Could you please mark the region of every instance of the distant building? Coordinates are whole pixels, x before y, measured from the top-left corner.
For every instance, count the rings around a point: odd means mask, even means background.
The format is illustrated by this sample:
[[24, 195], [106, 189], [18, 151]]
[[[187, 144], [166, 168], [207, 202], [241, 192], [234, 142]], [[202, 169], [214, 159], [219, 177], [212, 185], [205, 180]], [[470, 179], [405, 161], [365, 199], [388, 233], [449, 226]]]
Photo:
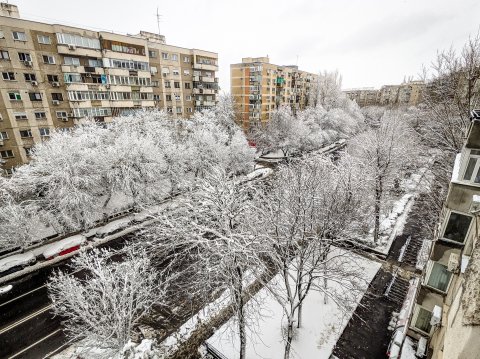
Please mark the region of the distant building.
[[239, 117], [238, 122], [246, 129], [266, 123], [271, 118], [273, 111], [283, 105], [289, 105], [294, 112], [305, 108], [308, 104], [310, 92], [313, 84], [317, 81], [318, 75], [304, 71], [299, 70], [297, 66], [283, 66], [271, 64], [268, 57], [253, 58], [249, 57], [242, 59], [242, 63], [234, 64], [230, 64], [231, 78], [231, 93], [238, 107]]
[[360, 107], [371, 106], [399, 106], [397, 105], [416, 106], [422, 101], [422, 93], [425, 88], [425, 83], [422, 81], [414, 81], [410, 80], [397, 85], [384, 85], [378, 90], [371, 88], [349, 89], [343, 91], [351, 100], [355, 100]]
[[0, 2], [0, 70], [2, 74], [0, 81], [0, 166], [8, 175], [15, 166], [28, 162], [31, 148], [34, 144], [47, 139], [54, 128], [67, 129], [75, 125], [79, 120], [88, 117], [100, 122], [108, 121], [125, 111], [140, 108], [162, 108], [175, 116], [190, 117], [194, 112], [215, 106], [218, 89], [218, 55], [213, 52], [179, 47], [166, 44], [164, 36], [143, 31], [136, 35], [124, 35], [108, 32], [100, 32], [58, 24], [48, 24], [21, 19], [17, 6]]
[[480, 112], [472, 118], [466, 141], [460, 154], [457, 156], [446, 200], [441, 213], [441, 219], [430, 253], [428, 263], [422, 277], [422, 284], [418, 291], [409, 326], [409, 335], [426, 345], [428, 352], [428, 358], [440, 359], [453, 358], [478, 358], [480, 351], [480, 270], [479, 224], [480, 206], [480, 116]]

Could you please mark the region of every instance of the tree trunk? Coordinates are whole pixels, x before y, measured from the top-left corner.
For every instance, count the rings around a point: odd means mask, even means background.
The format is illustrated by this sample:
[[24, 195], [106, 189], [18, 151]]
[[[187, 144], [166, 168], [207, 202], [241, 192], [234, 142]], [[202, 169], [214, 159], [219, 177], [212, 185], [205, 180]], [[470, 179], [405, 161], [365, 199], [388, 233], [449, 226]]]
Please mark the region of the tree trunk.
[[287, 329], [287, 333], [286, 342], [285, 346], [284, 359], [289, 359], [290, 357], [291, 347], [291, 343], [293, 339], [293, 329], [294, 323], [291, 317], [288, 320]]
[[[302, 323], [302, 315], [303, 301], [301, 301], [298, 306], [297, 319], [297, 328], [300, 328]], [[302, 286], [301, 282], [300, 282], [297, 287], [298, 289], [298, 295], [300, 296], [302, 292], [301, 293]]]
[[381, 203], [381, 199], [383, 188], [383, 180], [380, 176], [380, 178], [378, 178], [376, 182], [375, 193], [375, 198], [374, 213], [375, 217], [374, 232], [374, 244], [378, 244], [379, 239], [380, 221]]
[[235, 293], [237, 310], [238, 324], [240, 344], [240, 354], [239, 359], [246, 359], [246, 329], [244, 308], [243, 285], [242, 280], [243, 282], [243, 273], [241, 268], [237, 267], [236, 269], [238, 277], [237, 279], [238, 281], [236, 285]]

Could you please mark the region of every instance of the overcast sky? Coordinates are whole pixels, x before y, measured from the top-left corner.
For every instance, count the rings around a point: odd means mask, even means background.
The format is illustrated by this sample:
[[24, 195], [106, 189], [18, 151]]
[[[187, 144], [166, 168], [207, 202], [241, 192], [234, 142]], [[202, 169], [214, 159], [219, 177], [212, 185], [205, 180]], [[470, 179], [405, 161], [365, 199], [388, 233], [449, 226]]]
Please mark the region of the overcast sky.
[[253, 0], [232, 1], [228, 0], [94, 0], [73, 1], [61, 0], [9, 0], [19, 6], [21, 17], [48, 23], [55, 22], [101, 30], [136, 34], [140, 30], [157, 32], [156, 12], [158, 7], [162, 17], [160, 28], [169, 44], [218, 52], [220, 69], [219, 74], [221, 88], [229, 93], [229, 64], [241, 62], [241, 57], [269, 55], [271, 63], [282, 65], [289, 64], [298, 64], [301, 69], [313, 72], [338, 69], [343, 77], [343, 88], [362, 87], [379, 87], [383, 84], [400, 83], [405, 76], [416, 76], [420, 73], [422, 64], [429, 65], [438, 49], [460, 48], [470, 34], [476, 34], [479, 28], [480, 1], [475, 0]]

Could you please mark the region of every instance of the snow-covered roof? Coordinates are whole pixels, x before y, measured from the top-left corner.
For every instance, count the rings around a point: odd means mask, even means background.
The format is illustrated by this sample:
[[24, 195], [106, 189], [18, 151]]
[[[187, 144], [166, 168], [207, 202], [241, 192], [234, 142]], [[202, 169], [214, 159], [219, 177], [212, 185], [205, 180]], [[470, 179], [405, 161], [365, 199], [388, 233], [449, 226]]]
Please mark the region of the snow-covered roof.
[[7, 257], [0, 260], [0, 272], [3, 272], [8, 270], [16, 266], [23, 265], [27, 265], [33, 262], [36, 260], [35, 255], [31, 252], [27, 252], [25, 253], [18, 254], [11, 256]]
[[42, 253], [45, 258], [53, 257], [57, 255], [61, 252], [65, 250], [73, 247], [78, 246], [86, 242], [86, 237], [83, 235], [76, 235], [71, 237], [66, 238], [54, 243], [45, 246]]

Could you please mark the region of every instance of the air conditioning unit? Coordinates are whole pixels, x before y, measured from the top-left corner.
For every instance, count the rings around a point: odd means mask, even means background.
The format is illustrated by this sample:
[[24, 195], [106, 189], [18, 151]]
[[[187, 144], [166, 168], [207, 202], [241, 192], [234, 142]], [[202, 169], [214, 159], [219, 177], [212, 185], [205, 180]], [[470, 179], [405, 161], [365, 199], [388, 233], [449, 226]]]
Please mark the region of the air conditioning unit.
[[67, 116], [67, 117], [72, 118], [74, 117], [74, 113], [70, 112], [72, 113], [68, 113]]
[[430, 321], [430, 325], [435, 326], [440, 324], [441, 323], [442, 315], [442, 309], [440, 306], [436, 305], [435, 305], [432, 312], [432, 316]]
[[53, 82], [50, 84], [54, 87], [60, 87], [60, 83], [58, 82]]
[[110, 84], [107, 84], [105, 85], [106, 89], [110, 89], [111, 85], [110, 87]]
[[76, 45], [72, 44], [69, 44], [68, 47], [69, 50], [75, 50], [76, 49]]
[[31, 61], [25, 61], [23, 62], [25, 66], [32, 67], [33, 66], [33, 62]]
[[60, 118], [60, 121], [64, 122], [68, 122], [68, 118]]
[[53, 100], [52, 103], [54, 105], [59, 105], [60, 103], [60, 101], [58, 100]]
[[85, 77], [90, 78], [92, 77], [91, 73], [85, 73]]
[[449, 257], [447, 268], [449, 272], [454, 272], [458, 269], [459, 265], [460, 257], [459, 259], [459, 254], [453, 253], [451, 253]]
[[0, 146], [3, 146], [4, 144], [4, 140], [2, 139], [0, 139]]
[[36, 81], [31, 81], [31, 85], [34, 86], [38, 86], [38, 82]]

